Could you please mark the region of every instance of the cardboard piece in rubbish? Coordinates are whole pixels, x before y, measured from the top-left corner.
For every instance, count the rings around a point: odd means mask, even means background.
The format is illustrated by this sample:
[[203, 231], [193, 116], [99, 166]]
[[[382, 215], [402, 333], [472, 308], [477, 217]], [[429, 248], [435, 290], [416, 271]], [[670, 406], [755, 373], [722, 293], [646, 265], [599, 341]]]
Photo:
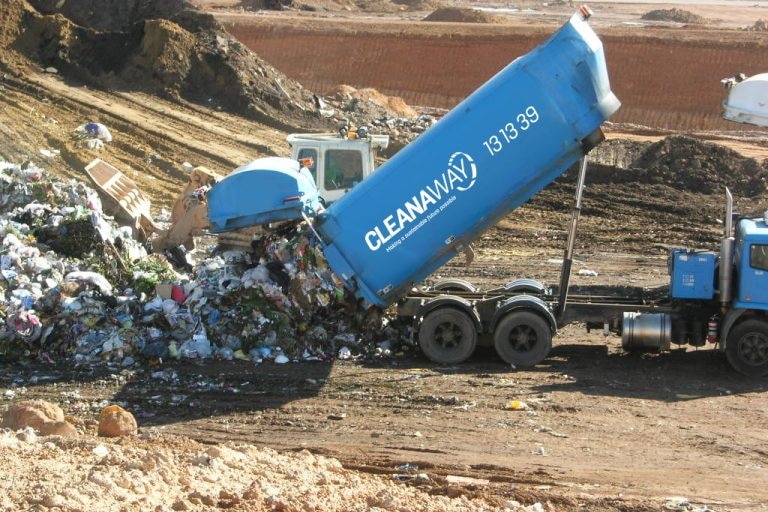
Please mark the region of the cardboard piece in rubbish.
[[156, 294], [160, 296], [164, 300], [171, 299], [173, 289], [173, 285], [170, 283], [160, 283], [156, 285]]

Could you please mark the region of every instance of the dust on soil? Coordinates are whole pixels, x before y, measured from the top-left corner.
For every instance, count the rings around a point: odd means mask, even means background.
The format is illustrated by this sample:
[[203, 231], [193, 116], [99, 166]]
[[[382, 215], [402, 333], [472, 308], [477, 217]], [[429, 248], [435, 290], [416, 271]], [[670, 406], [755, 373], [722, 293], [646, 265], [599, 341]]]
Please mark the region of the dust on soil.
[[[118, 370], [66, 366], [5, 365], [0, 380], [6, 400], [41, 398], [60, 403], [82, 434], [77, 440], [22, 438], [3, 432], [0, 449], [6, 463], [0, 483], [2, 507], [90, 509], [114, 495], [114, 508], [163, 509], [305, 510], [310, 503], [317, 509], [498, 510], [541, 503], [546, 510], [765, 510], [768, 455], [765, 449], [766, 383], [738, 377], [715, 351], [682, 349], [663, 354], [627, 355], [615, 340], [573, 325], [562, 331], [550, 356], [534, 369], [512, 370], [487, 351], [479, 351], [468, 363], [454, 367], [436, 367], [414, 351], [385, 362], [335, 362], [278, 366], [220, 362]], [[87, 2], [65, 2], [69, 14], [44, 14], [55, 2], [36, 2], [40, 9], [12, 0], [0, 12], [0, 43], [13, 49], [2, 53], [0, 157], [13, 161], [33, 160], [53, 174], [83, 180], [82, 166], [98, 155], [120, 166], [158, 206], [170, 206], [185, 179], [180, 164], [187, 161], [226, 172], [258, 156], [286, 154], [285, 134], [272, 127], [305, 120], [305, 113], [294, 115], [273, 79], [277, 78], [297, 105], [311, 105], [311, 94], [239, 47], [212, 19], [171, 2], [172, 10], [141, 18], [129, 7], [115, 25]], [[573, 283], [648, 286], [666, 283], [666, 245], [713, 249], [718, 242], [723, 186], [739, 188], [737, 211], [759, 214], [765, 205], [766, 142], [762, 137], [706, 134], [719, 145], [688, 138], [664, 138], [667, 132], [608, 125], [609, 141], [599, 147], [584, 202], [574, 267], [597, 271], [598, 277], [575, 276]], [[572, 171], [478, 239], [474, 265], [452, 260], [433, 277], [463, 277], [484, 286], [499, 285], [521, 276], [556, 283], [559, 267], [549, 261], [561, 257], [575, 179]], [[102, 406], [118, 401], [138, 416], [141, 437], [111, 441], [95, 438], [94, 419]], [[87, 120], [99, 120], [112, 128], [116, 140], [100, 153], [78, 146], [71, 129]], [[61, 156], [50, 160], [39, 154], [41, 148], [61, 148]], [[509, 400], [525, 400], [526, 410], [509, 410]], [[194, 69], [213, 82], [208, 85], [190, 78]], [[118, 47], [126, 65], [118, 68], [113, 58]], [[101, 443], [109, 448], [103, 458], [92, 452]], [[58, 67], [61, 74], [41, 73], [48, 66]], [[687, 496], [689, 504], [668, 499], [672, 496]], [[135, 2], [136, 8], [165, 3]], [[217, 87], [219, 77], [236, 77]], [[461, 484], [452, 476], [475, 478]], [[268, 74], [259, 80], [258, 65]], [[309, 17], [306, 30], [317, 29]]]

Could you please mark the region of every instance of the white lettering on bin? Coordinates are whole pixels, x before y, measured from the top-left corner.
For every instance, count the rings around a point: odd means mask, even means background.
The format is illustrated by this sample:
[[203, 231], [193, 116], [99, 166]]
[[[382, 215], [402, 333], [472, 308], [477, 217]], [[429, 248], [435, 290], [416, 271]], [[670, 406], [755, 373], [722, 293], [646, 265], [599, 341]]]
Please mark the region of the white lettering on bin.
[[425, 186], [415, 194], [393, 213], [387, 216], [377, 225], [365, 233], [364, 240], [370, 251], [376, 251], [387, 244], [404, 230], [410, 228], [397, 242], [386, 247], [388, 252], [398, 246], [400, 242], [412, 234], [438, 213], [456, 200], [456, 196], [451, 194], [455, 191], [464, 192], [474, 187], [477, 177], [477, 167], [473, 159], [469, 154], [462, 152], [454, 152], [448, 161], [447, 169], [434, 179], [432, 183]]

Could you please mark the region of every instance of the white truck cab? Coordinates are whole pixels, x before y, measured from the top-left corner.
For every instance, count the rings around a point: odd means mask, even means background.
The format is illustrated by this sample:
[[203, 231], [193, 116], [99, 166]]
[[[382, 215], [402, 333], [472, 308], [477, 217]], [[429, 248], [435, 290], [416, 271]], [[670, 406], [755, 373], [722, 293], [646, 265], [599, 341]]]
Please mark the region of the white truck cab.
[[289, 135], [286, 140], [292, 147], [291, 158], [298, 160], [312, 158], [312, 165], [308, 167], [314, 178], [322, 199], [328, 204], [338, 199], [375, 170], [375, 151], [385, 150], [389, 144], [389, 136], [368, 134], [362, 130], [342, 130], [338, 133], [302, 133]]

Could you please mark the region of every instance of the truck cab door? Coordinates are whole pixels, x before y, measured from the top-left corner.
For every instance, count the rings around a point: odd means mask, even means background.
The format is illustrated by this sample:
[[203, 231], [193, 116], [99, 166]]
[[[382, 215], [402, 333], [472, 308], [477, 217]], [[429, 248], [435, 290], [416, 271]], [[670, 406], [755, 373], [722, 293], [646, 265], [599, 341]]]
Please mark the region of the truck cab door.
[[338, 199], [364, 179], [363, 153], [357, 149], [343, 149], [329, 148], [324, 151], [318, 176], [318, 186], [325, 201], [329, 203]]
[[745, 244], [741, 256], [741, 262], [738, 279], [738, 296], [739, 306], [754, 309], [768, 310], [768, 243]]

